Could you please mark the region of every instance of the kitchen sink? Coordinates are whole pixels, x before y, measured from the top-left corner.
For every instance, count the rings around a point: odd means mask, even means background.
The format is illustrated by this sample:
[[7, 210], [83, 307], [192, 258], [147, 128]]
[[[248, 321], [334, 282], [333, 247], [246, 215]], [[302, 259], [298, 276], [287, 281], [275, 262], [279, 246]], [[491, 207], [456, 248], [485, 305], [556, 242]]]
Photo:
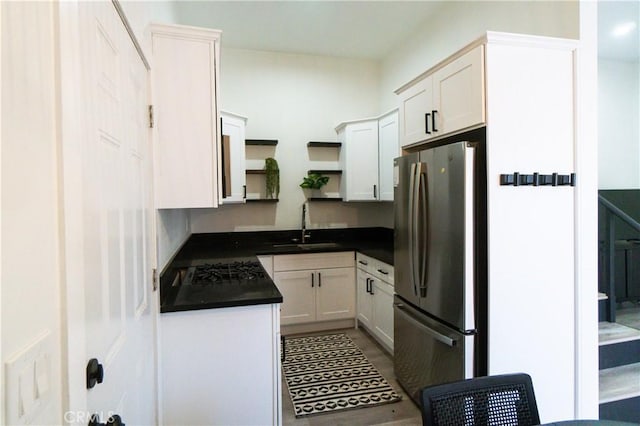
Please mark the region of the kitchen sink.
[[298, 243], [276, 244], [273, 245], [274, 248], [298, 248], [304, 250], [320, 249], [327, 248], [334, 248], [339, 246], [339, 244], [334, 242], [326, 242], [324, 243]]

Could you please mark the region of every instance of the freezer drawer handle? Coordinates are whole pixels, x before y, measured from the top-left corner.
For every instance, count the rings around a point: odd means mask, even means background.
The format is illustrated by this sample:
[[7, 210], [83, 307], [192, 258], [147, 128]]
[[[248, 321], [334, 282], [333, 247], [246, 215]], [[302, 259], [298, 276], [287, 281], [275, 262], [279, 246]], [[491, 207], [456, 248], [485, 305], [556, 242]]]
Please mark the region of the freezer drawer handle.
[[404, 304], [398, 303], [393, 304], [398, 310], [398, 311], [404, 315], [404, 318], [428, 334], [429, 334], [437, 340], [451, 347], [456, 346], [457, 340], [453, 339], [448, 336], [442, 334], [426, 326], [419, 321], [415, 319], [408, 313], [404, 307]]

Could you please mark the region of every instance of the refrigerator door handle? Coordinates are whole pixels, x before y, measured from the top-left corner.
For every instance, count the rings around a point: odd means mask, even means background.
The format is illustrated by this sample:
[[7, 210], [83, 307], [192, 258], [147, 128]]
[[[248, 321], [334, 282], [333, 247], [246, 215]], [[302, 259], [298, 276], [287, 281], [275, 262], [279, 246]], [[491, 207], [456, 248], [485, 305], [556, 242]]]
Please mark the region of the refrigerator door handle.
[[450, 347], [456, 346], [457, 340], [450, 337], [442, 334], [425, 325], [421, 322], [413, 317], [405, 308], [405, 305], [401, 303], [396, 303], [393, 305], [397, 308], [397, 312], [403, 315], [406, 320], [410, 322], [421, 330], [425, 332], [433, 337], [440, 342], [445, 344]]
[[417, 284], [418, 278], [418, 274], [416, 273], [415, 260], [417, 248], [416, 247], [416, 240], [417, 242], [415, 224], [416, 226], [415, 206], [417, 206], [415, 195], [417, 190], [416, 185], [416, 172], [418, 168], [418, 163], [412, 163], [410, 172], [409, 189], [410, 196], [409, 197], [408, 216], [409, 238], [409, 245], [408, 249], [409, 253], [409, 265], [410, 275], [413, 286], [414, 295], [418, 296]]
[[419, 184], [418, 183], [419, 188], [420, 206], [419, 210], [420, 214], [418, 218], [419, 222], [423, 224], [424, 228], [423, 235], [420, 235], [420, 241], [422, 241], [422, 246], [420, 252], [420, 282], [419, 280], [420, 297], [426, 297], [427, 286], [428, 266], [428, 245], [430, 229], [428, 210], [427, 187], [427, 169], [426, 164], [422, 163], [418, 174]]

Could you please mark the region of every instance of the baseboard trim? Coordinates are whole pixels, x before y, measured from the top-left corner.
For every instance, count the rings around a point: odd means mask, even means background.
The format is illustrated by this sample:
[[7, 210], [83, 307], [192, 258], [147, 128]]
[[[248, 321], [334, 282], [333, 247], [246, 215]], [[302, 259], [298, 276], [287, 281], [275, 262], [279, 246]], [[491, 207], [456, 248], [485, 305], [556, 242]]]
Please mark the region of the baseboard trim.
[[281, 325], [281, 334], [285, 336], [297, 334], [317, 332], [322, 331], [326, 331], [349, 328], [355, 328], [356, 324], [355, 319], [338, 320], [330, 321], [288, 325]]

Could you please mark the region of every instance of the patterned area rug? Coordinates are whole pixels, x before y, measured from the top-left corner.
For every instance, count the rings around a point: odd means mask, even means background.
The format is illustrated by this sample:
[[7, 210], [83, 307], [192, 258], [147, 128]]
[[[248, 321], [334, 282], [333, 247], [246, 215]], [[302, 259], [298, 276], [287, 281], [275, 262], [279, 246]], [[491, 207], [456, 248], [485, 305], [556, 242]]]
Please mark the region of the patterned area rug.
[[293, 405], [296, 417], [349, 409], [369, 407], [398, 401], [402, 398], [379, 373], [350, 338], [345, 333], [327, 335], [292, 338], [287, 338], [285, 346], [285, 360], [282, 364], [283, 371]]

